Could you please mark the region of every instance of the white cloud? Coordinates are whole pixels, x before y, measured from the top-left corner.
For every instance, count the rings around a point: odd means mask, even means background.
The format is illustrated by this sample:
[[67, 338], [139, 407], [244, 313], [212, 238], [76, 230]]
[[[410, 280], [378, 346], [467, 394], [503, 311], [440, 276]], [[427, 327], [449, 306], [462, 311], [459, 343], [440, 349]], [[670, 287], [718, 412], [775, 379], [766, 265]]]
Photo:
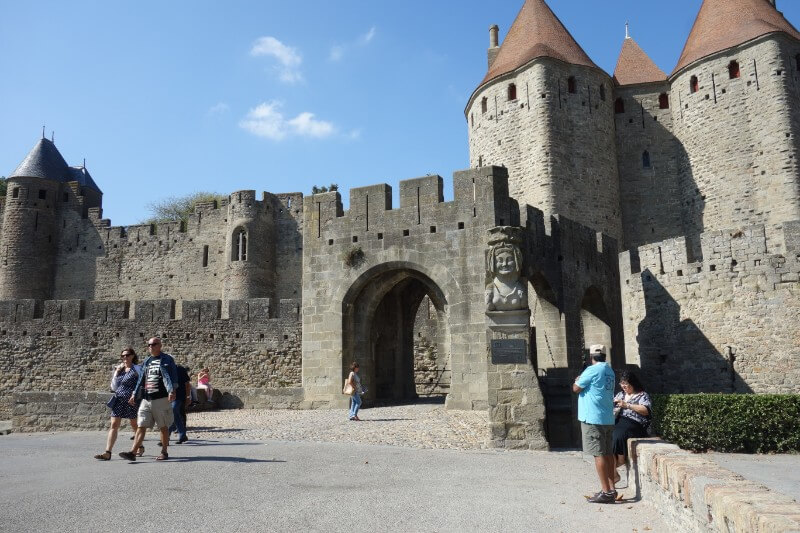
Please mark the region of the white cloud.
[[254, 57], [266, 56], [275, 59], [279, 64], [279, 80], [289, 83], [296, 83], [303, 80], [302, 74], [299, 68], [302, 63], [302, 55], [294, 48], [286, 45], [277, 39], [271, 36], [266, 36], [256, 40], [250, 51], [250, 55]]
[[262, 103], [249, 111], [247, 115], [238, 123], [241, 128], [257, 136], [279, 141], [291, 136], [314, 138], [326, 138], [336, 133], [336, 128], [332, 123], [316, 119], [314, 114], [310, 112], [303, 112], [291, 119], [286, 119], [280, 111], [282, 104], [276, 101]]
[[345, 53], [346, 47], [342, 45], [335, 45], [331, 47], [330, 54], [330, 60], [335, 62], [341, 60]]
[[372, 41], [376, 34], [376, 26], [372, 26], [369, 31], [360, 38], [360, 41], [362, 45], [366, 45]]
[[208, 109], [207, 114], [210, 115], [217, 115], [226, 113], [230, 108], [228, 104], [224, 102], [220, 102]]
[[372, 26], [365, 34], [359, 36], [354, 42], [347, 44], [336, 44], [331, 47], [329, 58], [331, 61], [336, 62], [342, 60], [348, 49], [355, 47], [363, 47], [368, 45], [374, 38], [377, 32], [376, 26]]

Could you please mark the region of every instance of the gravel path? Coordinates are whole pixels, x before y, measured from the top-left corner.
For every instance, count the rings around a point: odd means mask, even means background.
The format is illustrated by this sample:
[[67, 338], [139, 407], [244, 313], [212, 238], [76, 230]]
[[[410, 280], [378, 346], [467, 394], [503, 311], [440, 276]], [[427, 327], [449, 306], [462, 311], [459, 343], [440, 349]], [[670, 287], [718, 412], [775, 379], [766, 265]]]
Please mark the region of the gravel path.
[[270, 440], [329, 442], [346, 442], [364, 444], [376, 444], [429, 449], [483, 449], [487, 434], [487, 413], [483, 411], [448, 411], [441, 405], [417, 404], [411, 405], [362, 409], [359, 414], [362, 422], [352, 422], [347, 419], [346, 410], [229, 410], [189, 414], [189, 439], [212, 439], [229, 438], [251, 440]]

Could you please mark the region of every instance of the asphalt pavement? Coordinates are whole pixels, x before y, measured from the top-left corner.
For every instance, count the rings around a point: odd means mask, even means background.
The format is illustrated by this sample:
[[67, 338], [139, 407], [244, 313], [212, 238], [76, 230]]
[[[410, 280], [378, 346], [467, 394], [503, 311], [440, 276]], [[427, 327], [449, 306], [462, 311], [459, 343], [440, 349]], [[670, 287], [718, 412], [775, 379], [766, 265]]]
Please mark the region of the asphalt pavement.
[[[46, 434], [14, 434], [0, 437], [0, 530], [18, 532], [121, 531], [326, 531], [412, 532], [563, 531], [619, 532], [671, 531], [649, 503], [626, 500], [612, 505], [588, 504], [583, 497], [597, 489], [595, 473], [577, 452], [516, 452], [485, 450], [426, 449], [341, 442], [296, 442], [277, 440], [204, 439], [170, 447], [170, 460], [156, 462], [157, 442], [148, 434], [145, 457], [131, 464], [116, 455], [131, 444], [124, 432], [109, 462], [100, 462], [91, 457], [104, 449], [104, 432]], [[627, 498], [636, 491], [620, 489]]]

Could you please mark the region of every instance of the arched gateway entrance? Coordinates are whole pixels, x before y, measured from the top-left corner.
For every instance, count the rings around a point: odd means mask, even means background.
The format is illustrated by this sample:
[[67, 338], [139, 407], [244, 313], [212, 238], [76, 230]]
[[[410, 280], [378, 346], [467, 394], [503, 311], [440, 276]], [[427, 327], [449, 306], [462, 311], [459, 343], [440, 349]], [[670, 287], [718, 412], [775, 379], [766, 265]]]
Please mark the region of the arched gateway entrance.
[[409, 265], [385, 265], [353, 285], [342, 301], [342, 371], [345, 376], [352, 361], [357, 360], [361, 367], [362, 380], [368, 388], [364, 398], [369, 403], [391, 403], [412, 401], [422, 396], [442, 396], [448, 389], [450, 380], [449, 339], [446, 298], [442, 290], [426, 275]]

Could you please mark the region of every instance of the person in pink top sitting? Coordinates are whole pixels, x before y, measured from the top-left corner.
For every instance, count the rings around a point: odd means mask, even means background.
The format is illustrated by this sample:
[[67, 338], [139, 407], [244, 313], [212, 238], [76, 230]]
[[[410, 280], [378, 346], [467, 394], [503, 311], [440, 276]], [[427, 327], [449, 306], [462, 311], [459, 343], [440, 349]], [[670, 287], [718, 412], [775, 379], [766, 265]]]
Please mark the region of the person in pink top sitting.
[[208, 368], [203, 368], [198, 374], [197, 383], [198, 381], [197, 388], [200, 389], [205, 389], [206, 393], [206, 397], [207, 401], [213, 403], [213, 388], [210, 384], [210, 373]]

